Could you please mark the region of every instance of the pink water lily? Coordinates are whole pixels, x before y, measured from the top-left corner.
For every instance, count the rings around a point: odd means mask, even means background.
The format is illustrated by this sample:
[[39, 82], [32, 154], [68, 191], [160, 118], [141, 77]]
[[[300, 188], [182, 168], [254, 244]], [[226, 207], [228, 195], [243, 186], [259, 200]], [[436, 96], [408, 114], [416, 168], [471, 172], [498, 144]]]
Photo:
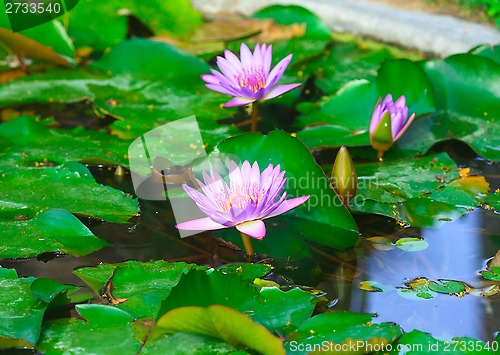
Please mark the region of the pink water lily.
[[225, 50], [224, 57], [217, 56], [217, 65], [221, 72], [211, 69], [213, 75], [205, 74], [200, 77], [207, 83], [206, 87], [214, 91], [224, 94], [234, 96], [234, 98], [227, 102], [224, 107], [244, 106], [256, 101], [272, 99], [301, 85], [299, 84], [276, 85], [280, 79], [291, 60], [292, 54], [289, 55], [282, 60], [271, 70], [272, 52], [272, 45], [267, 46], [266, 44], [256, 45], [253, 54], [246, 44], [242, 43], [240, 49], [240, 60], [235, 54], [228, 50]]
[[415, 118], [415, 112], [408, 119], [408, 108], [406, 105], [406, 101], [405, 96], [401, 96], [396, 102], [393, 102], [392, 94], [387, 94], [384, 100], [380, 97], [376, 105], [372, 115], [369, 129], [370, 133], [370, 141], [372, 146], [378, 153], [378, 158], [381, 160], [384, 153], [386, 151], [405, 133]]
[[204, 184], [197, 179], [201, 192], [185, 184], [181, 186], [207, 217], [177, 224], [177, 229], [190, 230], [213, 230], [231, 227], [235, 227], [242, 233], [257, 239], [262, 239], [266, 233], [266, 229], [263, 220], [282, 214], [302, 204], [308, 200], [309, 196], [304, 196], [286, 200], [287, 192], [282, 192], [286, 179], [284, 177], [285, 171], [280, 171], [280, 164], [275, 167], [271, 163], [261, 174], [257, 161], [252, 165], [247, 161], [243, 162], [241, 169], [233, 160], [229, 164], [229, 184], [216, 172], [211, 169], [209, 175], [203, 171]]
[[379, 99], [371, 118], [370, 127], [370, 134], [372, 135], [384, 116], [384, 115], [389, 114], [391, 123], [391, 130], [393, 142], [397, 141], [401, 137], [411, 124], [415, 117], [413, 113], [408, 120], [408, 108], [406, 105], [406, 100], [404, 95], [400, 97], [396, 102], [393, 102], [392, 94], [388, 94], [382, 102], [381, 96]]

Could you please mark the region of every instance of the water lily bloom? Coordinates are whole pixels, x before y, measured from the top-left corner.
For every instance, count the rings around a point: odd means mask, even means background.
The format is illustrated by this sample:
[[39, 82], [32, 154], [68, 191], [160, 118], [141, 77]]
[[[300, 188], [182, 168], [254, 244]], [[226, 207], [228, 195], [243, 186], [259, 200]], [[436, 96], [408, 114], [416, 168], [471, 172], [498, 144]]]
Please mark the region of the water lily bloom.
[[240, 50], [240, 60], [235, 54], [228, 50], [225, 50], [224, 57], [217, 56], [217, 65], [221, 72], [211, 69], [213, 75], [205, 74], [200, 77], [207, 83], [206, 87], [217, 92], [233, 96], [235, 97], [227, 102], [224, 107], [244, 106], [256, 101], [272, 99], [301, 85], [299, 84], [276, 85], [290, 62], [293, 54], [289, 55], [282, 60], [271, 70], [272, 52], [272, 45], [267, 46], [266, 44], [256, 45], [253, 54], [247, 46], [242, 42]]
[[404, 95], [394, 102], [391, 94], [388, 94], [383, 101], [379, 98], [371, 118], [370, 127], [370, 142], [374, 149], [378, 151], [378, 156], [380, 160], [384, 152], [388, 150], [404, 133], [409, 128], [415, 117], [415, 112], [408, 120], [408, 108], [406, 105], [406, 100]]
[[262, 220], [282, 214], [302, 204], [308, 200], [309, 196], [304, 196], [286, 200], [287, 192], [281, 193], [286, 181], [284, 177], [285, 171], [280, 171], [280, 164], [275, 167], [271, 163], [261, 174], [257, 161], [251, 166], [247, 160], [240, 167], [232, 160], [229, 164], [229, 184], [216, 172], [211, 169], [209, 175], [203, 171], [204, 184], [197, 179], [201, 192], [185, 184], [181, 185], [187, 194], [194, 200], [197, 205], [208, 217], [184, 222], [176, 225], [177, 229], [190, 230], [213, 230], [231, 227], [235, 227], [242, 233], [257, 239], [262, 239], [266, 233], [266, 228]]

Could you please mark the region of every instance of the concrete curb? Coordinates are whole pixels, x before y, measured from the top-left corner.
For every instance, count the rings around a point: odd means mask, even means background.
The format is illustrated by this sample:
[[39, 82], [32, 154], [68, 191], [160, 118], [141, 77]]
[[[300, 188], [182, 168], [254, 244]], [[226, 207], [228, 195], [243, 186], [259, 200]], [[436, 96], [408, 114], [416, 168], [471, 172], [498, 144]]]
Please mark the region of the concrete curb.
[[317, 14], [333, 29], [337, 31], [366, 35], [383, 41], [397, 44], [408, 48], [412, 48], [441, 57], [457, 53], [465, 52], [480, 44], [495, 44], [500, 43], [500, 32], [490, 27], [456, 18], [450, 16], [431, 14], [394, 8], [383, 4], [353, 0], [206, 0], [192, 0], [194, 6], [207, 15], [211, 15], [219, 13], [240, 13], [248, 16], [261, 8], [274, 4], [288, 5], [293, 4], [302, 6]]

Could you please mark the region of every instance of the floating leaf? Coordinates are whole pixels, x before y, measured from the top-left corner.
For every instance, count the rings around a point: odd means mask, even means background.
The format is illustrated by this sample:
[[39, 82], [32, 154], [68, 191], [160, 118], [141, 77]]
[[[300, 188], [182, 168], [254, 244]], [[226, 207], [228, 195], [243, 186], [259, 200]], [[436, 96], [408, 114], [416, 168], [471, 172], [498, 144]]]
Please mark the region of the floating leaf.
[[389, 291], [395, 288], [393, 286], [380, 284], [379, 282], [375, 281], [366, 280], [360, 282], [360, 286], [359, 287], [361, 290], [373, 292], [380, 292]]
[[72, 286], [62, 285], [54, 281], [42, 284], [36, 283], [38, 280], [32, 277], [26, 278], [18, 278], [16, 271], [12, 269], [8, 269], [0, 268], [0, 348], [5, 349], [19, 347], [33, 348], [39, 338], [42, 321], [45, 311], [50, 303], [56, 296], [69, 290], [73, 290], [76, 288]]
[[[78, 127], [70, 130], [66, 129], [48, 128], [54, 121], [50, 119], [42, 120], [35, 117], [23, 116], [0, 125], [0, 137], [12, 142], [8, 150], [4, 150], [1, 158], [14, 162], [18, 165], [34, 166], [52, 164], [59, 164], [70, 161], [78, 161], [111, 165], [115, 164], [128, 165], [127, 150], [130, 142], [122, 140], [110, 135], [104, 131], [93, 131]], [[94, 144], [87, 144], [90, 140]]]
[[436, 339], [429, 334], [416, 330], [414, 330], [408, 333], [404, 333], [398, 340], [397, 343], [393, 344], [392, 351], [386, 353], [386, 354], [393, 355], [399, 354], [400, 355], [423, 355], [431, 353], [444, 353], [457, 355], [468, 354], [494, 354], [495, 350], [491, 343], [487, 343], [471, 338], [454, 338], [450, 341], [444, 341]]
[[427, 248], [428, 248], [429, 244], [428, 242], [421, 238], [400, 238], [400, 239], [396, 241], [395, 245], [400, 249], [404, 251], [411, 252], [415, 252], [423, 250]]
[[[140, 263], [136, 261], [129, 261], [118, 264], [103, 264], [96, 267], [82, 268], [75, 270], [74, 274], [87, 283], [100, 297], [103, 292], [109, 299], [121, 300], [117, 307], [127, 312], [137, 318], [156, 317], [161, 303], [169, 293], [173, 287], [177, 285], [182, 275], [192, 268], [196, 268], [195, 265], [183, 263], [169, 263], [164, 261], [160, 261]], [[205, 267], [199, 267], [201, 270]]]
[[445, 294], [461, 296], [465, 290], [465, 285], [461, 282], [450, 280], [445, 280], [441, 279], [439, 280], [440, 284], [434, 281], [429, 282], [429, 289], [435, 292]]
[[351, 207], [357, 211], [381, 214], [404, 222], [416, 227], [431, 227], [457, 218], [462, 215], [471, 211], [473, 207], [481, 205], [486, 198], [489, 185], [482, 176], [473, 176], [459, 177], [455, 162], [444, 153], [424, 157], [390, 162], [360, 164], [356, 166], [358, 177], [358, 194], [351, 202]]
[[487, 271], [481, 271], [481, 274], [485, 279], [495, 281], [500, 281], [500, 266], [493, 266]]
[[123, 355], [130, 354], [135, 354], [140, 350], [141, 344], [134, 336], [132, 322], [134, 318], [127, 313], [115, 307], [93, 304], [87, 304], [85, 305], [77, 305], [76, 310], [86, 321], [77, 318], [65, 319], [60, 319], [44, 322], [40, 339], [36, 349], [45, 354], [70, 353], [94, 353], [119, 354]]
[[242, 280], [249, 281], [253, 281], [257, 278], [260, 278], [266, 275], [271, 271], [271, 267], [269, 265], [263, 264], [236, 263], [223, 265], [216, 269], [224, 273], [238, 274], [241, 275]]
[[297, 331], [287, 338], [286, 346], [288, 351], [300, 354], [307, 354], [319, 352], [321, 350], [331, 353], [354, 354], [362, 354], [374, 351], [369, 349], [383, 350], [386, 345], [390, 344], [400, 337], [402, 332], [399, 326], [389, 323], [385, 323], [375, 324], [371, 321], [374, 315], [341, 311], [339, 312], [331, 312], [320, 314], [310, 319], [301, 325]]
[[[304, 238], [336, 248], [344, 248], [354, 245], [357, 239], [357, 228], [352, 218], [330, 186], [330, 182], [316, 163], [307, 148], [297, 139], [281, 131], [272, 131], [266, 136], [258, 134], [245, 134], [225, 140], [217, 146], [219, 152], [237, 155], [242, 160], [257, 161], [262, 170], [271, 163], [275, 165], [280, 164], [281, 169], [286, 171], [287, 183], [284, 190], [288, 192], [288, 197], [296, 197], [310, 195], [309, 200], [304, 204], [275, 219], [282, 218], [287, 221], [284, 227], [289, 228], [295, 233], [299, 232], [303, 234]], [[288, 147], [284, 151], [282, 147]]]
[[[203, 271], [191, 270], [181, 278], [180, 282], [172, 290], [161, 306], [159, 314], [160, 316], [178, 307], [196, 306], [205, 307], [215, 304], [230, 307], [248, 315], [254, 321], [264, 326], [269, 330], [278, 330], [282, 332], [288, 332], [294, 329], [311, 315], [315, 305], [315, 296], [297, 288], [284, 292], [274, 287], [260, 289], [252, 283], [243, 281], [239, 275], [231, 274], [225, 274], [220, 271], [214, 271], [210, 273]], [[205, 297], [199, 298], [200, 294], [204, 293]]]
[[[214, 93], [204, 87], [199, 75], [203, 73], [209, 73], [209, 67], [195, 57], [183, 53], [171, 45], [143, 39], [133, 39], [124, 42], [109, 52], [99, 61], [93, 64], [97, 68], [114, 73], [111, 77], [102, 73], [90, 72], [83, 69], [71, 71], [53, 71], [46, 73], [32, 75], [5, 85], [0, 93], [0, 106], [4, 107], [15, 104], [66, 102], [81, 101], [88, 98], [94, 101], [95, 111], [109, 115], [117, 119], [110, 127], [112, 133], [124, 139], [134, 139], [146, 132], [164, 124], [190, 116], [195, 115], [205, 144], [214, 145], [223, 139], [241, 132], [232, 126], [223, 126], [214, 121], [232, 116], [237, 109], [225, 109], [220, 106], [223, 102], [220, 94]], [[117, 154], [121, 161], [122, 151], [118, 142], [116, 149], [110, 150], [110, 158]], [[148, 52], [148, 61], [144, 61], [143, 52]], [[103, 136], [103, 145], [112, 147]], [[178, 63], [166, 67], [164, 63]], [[179, 72], [178, 66], [186, 69]], [[21, 97], [16, 92], [25, 92]]]
[[420, 277], [414, 279], [410, 281], [405, 284], [406, 288], [398, 288], [397, 290], [399, 295], [406, 298], [414, 300], [426, 300], [434, 298], [434, 294], [429, 288], [429, 280], [426, 278]]
[[29, 258], [45, 252], [53, 252], [70, 254], [76, 256], [81, 256], [89, 254], [111, 244], [103, 240], [96, 237], [86, 226], [70, 213], [61, 209], [50, 209], [39, 214], [32, 219], [6, 222], [1, 220], [1, 212], [0, 215], [0, 227], [2, 231], [0, 235], [0, 242], [2, 246], [0, 249], [0, 257], [5, 258]]
[[0, 177], [0, 201], [6, 201], [23, 207], [23, 214], [33, 218], [35, 211], [42, 211], [53, 208], [61, 208], [73, 213], [100, 218], [111, 222], [124, 223], [138, 212], [138, 202], [121, 191], [105, 186], [96, 183], [93, 178], [82, 176], [78, 172], [74, 172], [63, 166], [58, 167], [36, 168], [25, 168], [5, 172]]
[[500, 189], [498, 189], [493, 192], [493, 193], [488, 194], [488, 196], [486, 200], [486, 204], [497, 211], [500, 212]]
[[183, 355], [187, 354], [200, 355], [244, 355], [249, 353], [239, 350], [233, 346], [213, 337], [191, 334], [182, 333], [164, 334], [166, 331], [160, 335], [156, 335], [159, 333], [158, 328], [154, 330], [154, 336], [148, 337], [147, 341], [140, 353], [142, 355], [155, 355], [164, 353], [167, 348], [170, 355]]
[[200, 334], [221, 339], [233, 345], [242, 345], [259, 352], [265, 355], [286, 354], [281, 340], [270, 333], [263, 327], [254, 322], [245, 315], [229, 307], [218, 305], [213, 305], [208, 307], [183, 307], [174, 309], [168, 312], [158, 320], [157, 325], [172, 331], [178, 331], [188, 333]]

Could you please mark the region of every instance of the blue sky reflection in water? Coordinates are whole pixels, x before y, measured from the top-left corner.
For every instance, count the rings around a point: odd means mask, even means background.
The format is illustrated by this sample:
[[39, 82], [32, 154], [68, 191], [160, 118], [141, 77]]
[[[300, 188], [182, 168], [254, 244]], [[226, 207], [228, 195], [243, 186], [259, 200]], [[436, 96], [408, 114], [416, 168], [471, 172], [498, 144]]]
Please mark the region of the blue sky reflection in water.
[[[427, 249], [416, 252], [406, 252], [397, 248], [385, 251], [371, 250], [369, 254], [359, 257], [357, 267], [359, 272], [363, 274], [358, 280], [372, 280], [384, 285], [404, 286], [406, 282], [419, 277], [426, 277], [431, 280], [445, 279], [463, 281], [476, 288], [487, 286], [478, 273], [486, 267], [485, 260], [491, 258], [500, 247], [500, 222], [492, 211], [477, 210], [451, 223], [448, 223], [437, 229], [421, 229], [420, 234], [429, 244]], [[369, 292], [358, 289], [359, 283], [354, 282], [352, 289], [349, 309], [357, 312], [378, 313], [380, 322], [389, 321], [398, 323], [407, 332], [416, 329], [430, 333], [439, 338], [447, 338], [463, 336], [474, 337], [485, 340], [492, 340], [496, 331], [495, 321], [500, 313], [500, 298], [498, 294], [491, 297], [483, 297], [467, 294], [462, 297], [434, 293], [434, 298], [428, 299], [418, 298], [414, 300], [402, 297], [395, 289], [384, 292]]]

